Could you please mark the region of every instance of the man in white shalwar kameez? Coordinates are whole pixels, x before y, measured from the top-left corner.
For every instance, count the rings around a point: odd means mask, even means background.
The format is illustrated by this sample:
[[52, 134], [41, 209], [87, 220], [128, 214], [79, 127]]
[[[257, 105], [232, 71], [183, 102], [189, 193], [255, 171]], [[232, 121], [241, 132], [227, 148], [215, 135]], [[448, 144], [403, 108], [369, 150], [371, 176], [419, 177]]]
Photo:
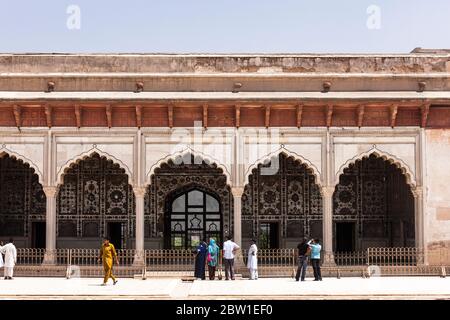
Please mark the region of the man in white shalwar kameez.
[[[3, 260], [3, 256], [0, 252], [0, 269], [2, 268], [4, 264]], [[3, 242], [0, 242], [0, 251], [2, 247], [3, 246]]]
[[4, 272], [5, 280], [12, 280], [14, 267], [16, 263], [17, 259], [17, 251], [12, 239], [10, 239], [8, 243], [0, 248], [0, 253], [5, 255], [4, 264]]
[[258, 279], [257, 262], [257, 250], [256, 241], [252, 239], [252, 243], [249, 249], [248, 254], [247, 268], [249, 269], [250, 275], [250, 280], [256, 280]]

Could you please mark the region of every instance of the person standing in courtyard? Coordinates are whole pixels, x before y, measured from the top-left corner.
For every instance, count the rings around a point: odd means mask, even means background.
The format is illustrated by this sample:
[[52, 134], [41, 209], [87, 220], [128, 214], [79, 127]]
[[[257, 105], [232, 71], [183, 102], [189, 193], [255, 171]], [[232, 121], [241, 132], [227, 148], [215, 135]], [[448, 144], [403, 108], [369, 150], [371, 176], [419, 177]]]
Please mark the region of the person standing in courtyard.
[[257, 252], [258, 250], [256, 245], [256, 241], [257, 240], [253, 239], [251, 241], [252, 243], [249, 249], [248, 254], [247, 268], [249, 269], [250, 275], [250, 280], [256, 280], [258, 279]]
[[207, 245], [205, 241], [203, 239], [197, 247], [195, 251], [195, 272], [194, 276], [198, 279], [205, 280], [205, 267], [208, 249], [207, 250]]
[[219, 254], [220, 250], [218, 246], [216, 244], [215, 240], [211, 238], [210, 241], [207, 252], [207, 259], [209, 278], [211, 280], [215, 280], [215, 273], [216, 269], [219, 259]]
[[311, 249], [309, 245], [307, 243], [307, 239], [303, 239], [303, 241], [297, 246], [298, 250], [298, 266], [295, 278], [298, 282], [301, 278], [301, 281], [305, 281], [306, 273], [308, 262], [308, 256], [310, 255]]
[[114, 286], [118, 281], [112, 272], [113, 266], [113, 264], [114, 260], [118, 266], [119, 262], [118, 258], [117, 253], [113, 244], [111, 243], [110, 242], [108, 238], [104, 238], [104, 240], [100, 250], [99, 263], [101, 259], [103, 263], [104, 273], [104, 280], [102, 285], [105, 286], [110, 277], [113, 281]]
[[[0, 269], [4, 266], [3, 255], [4, 254], [0, 253]], [[0, 242], [0, 252], [2, 247], [3, 246], [3, 242]]]
[[321, 246], [319, 242], [319, 239], [313, 239], [308, 242], [308, 244], [311, 248], [311, 263], [313, 268], [314, 274], [314, 281], [322, 281], [320, 266], [320, 258]]
[[4, 279], [7, 280], [12, 280], [13, 278], [14, 267], [17, 261], [17, 250], [13, 242], [13, 239], [9, 239], [8, 243], [6, 245], [2, 246], [1, 245], [0, 254], [4, 254], [5, 256], [3, 264], [4, 268]]
[[227, 239], [227, 240], [224, 244], [223, 248], [225, 265], [225, 280], [229, 280], [231, 277], [231, 280], [235, 280], [234, 271], [234, 260], [236, 251], [240, 248], [236, 243], [232, 241], [232, 237], [228, 234]]

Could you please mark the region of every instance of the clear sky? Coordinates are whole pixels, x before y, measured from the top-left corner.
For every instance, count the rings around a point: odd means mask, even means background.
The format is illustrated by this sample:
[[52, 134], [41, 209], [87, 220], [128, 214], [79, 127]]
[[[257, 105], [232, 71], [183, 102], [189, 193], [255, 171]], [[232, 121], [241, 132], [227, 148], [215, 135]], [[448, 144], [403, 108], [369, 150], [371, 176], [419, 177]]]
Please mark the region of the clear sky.
[[431, 48], [450, 48], [450, 0], [225, 0], [27, 0], [0, 0], [0, 52], [123, 52], [214, 53], [407, 53], [416, 47]]

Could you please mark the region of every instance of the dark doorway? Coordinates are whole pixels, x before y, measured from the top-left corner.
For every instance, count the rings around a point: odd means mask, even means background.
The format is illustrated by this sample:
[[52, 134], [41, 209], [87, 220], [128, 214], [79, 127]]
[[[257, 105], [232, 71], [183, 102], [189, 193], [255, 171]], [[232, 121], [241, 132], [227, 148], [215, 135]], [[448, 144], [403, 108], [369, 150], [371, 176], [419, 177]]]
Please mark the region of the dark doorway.
[[32, 248], [45, 248], [46, 246], [46, 223], [44, 222], [33, 222], [32, 225]]
[[278, 239], [279, 239], [278, 233], [279, 229], [279, 224], [276, 222], [262, 222], [260, 225], [259, 244], [261, 249], [274, 249], [279, 247]]
[[116, 249], [122, 249], [122, 243], [123, 239], [122, 234], [122, 223], [118, 222], [111, 222], [109, 223], [108, 224], [108, 235], [110, 239], [110, 243], [112, 243]]
[[336, 222], [336, 252], [350, 252], [354, 251], [355, 223], [351, 222]]

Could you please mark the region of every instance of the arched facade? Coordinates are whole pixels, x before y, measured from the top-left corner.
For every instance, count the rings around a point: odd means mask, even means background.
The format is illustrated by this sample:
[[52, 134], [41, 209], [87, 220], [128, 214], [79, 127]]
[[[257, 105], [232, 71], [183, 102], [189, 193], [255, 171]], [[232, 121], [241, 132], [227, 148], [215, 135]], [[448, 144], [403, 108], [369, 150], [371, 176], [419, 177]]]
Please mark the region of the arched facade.
[[3, 152], [0, 156], [0, 240], [6, 240], [12, 236], [18, 246], [22, 247], [45, 248], [46, 197], [35, 170], [30, 164], [7, 153]]
[[95, 152], [88, 156], [84, 156], [71, 164], [65, 171], [56, 201], [57, 221], [57, 247], [79, 247], [86, 248], [98, 246], [103, 236], [109, 236], [117, 248], [125, 248], [133, 246], [135, 215], [135, 206], [133, 189], [129, 183], [129, 177], [124, 169], [118, 164]]
[[151, 177], [151, 182], [148, 187], [145, 199], [145, 235], [147, 247], [163, 247], [168, 248], [172, 247], [170, 241], [167, 240], [170, 235], [167, 219], [171, 206], [171, 202], [174, 194], [179, 194], [189, 190], [198, 190], [214, 196], [218, 201], [220, 206], [221, 224], [221, 232], [222, 236], [232, 232], [233, 228], [233, 199], [230, 186], [227, 183], [227, 177], [222, 170], [217, 164], [206, 161], [201, 156], [196, 156], [190, 153], [186, 153], [167, 161], [154, 170], [154, 174]]
[[415, 247], [415, 202], [408, 177], [404, 169], [400, 168], [390, 160], [376, 154], [372, 153], [349, 164], [339, 177], [339, 182], [336, 186], [333, 198], [333, 217], [334, 251], [357, 251], [364, 250], [369, 247]]
[[[322, 220], [323, 212], [321, 191], [314, 171], [306, 164], [297, 159], [282, 152], [253, 169], [252, 174], [248, 177], [249, 182], [245, 187], [242, 199], [242, 227], [243, 243], [247, 242], [252, 238], [258, 238], [261, 247], [273, 248], [278, 247], [295, 247], [303, 237], [322, 237]], [[264, 174], [264, 168], [278, 168], [269, 174]], [[278, 161], [277, 166], [273, 165], [272, 161]]]

